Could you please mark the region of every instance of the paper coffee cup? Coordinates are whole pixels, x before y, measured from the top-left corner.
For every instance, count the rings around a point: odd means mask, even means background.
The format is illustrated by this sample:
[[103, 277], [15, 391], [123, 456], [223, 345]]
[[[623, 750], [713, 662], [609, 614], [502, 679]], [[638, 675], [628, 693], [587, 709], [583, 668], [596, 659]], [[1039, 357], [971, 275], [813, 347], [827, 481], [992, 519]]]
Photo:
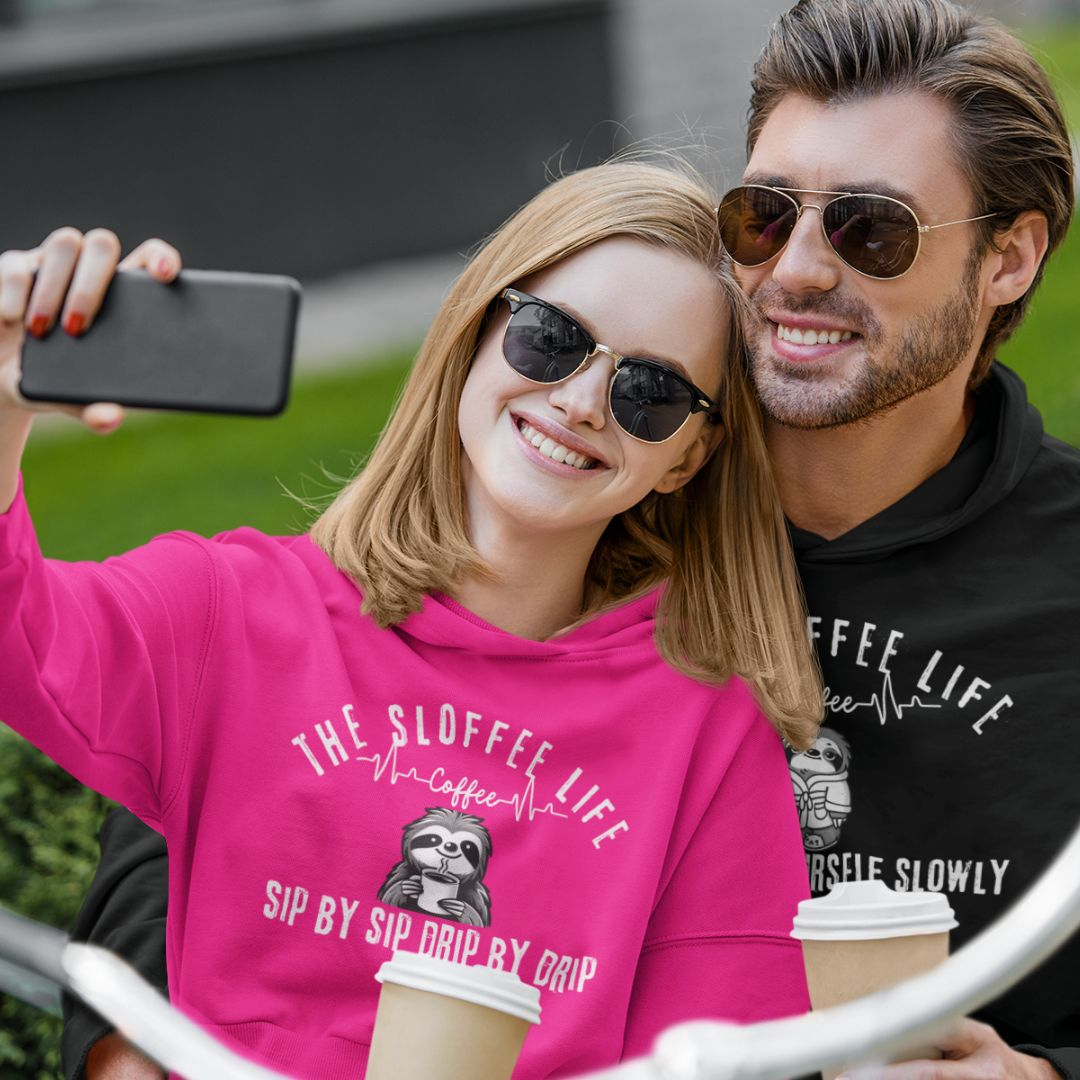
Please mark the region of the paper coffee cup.
[[[929, 970], [947, 958], [949, 949], [949, 931], [958, 925], [946, 896], [937, 892], [896, 892], [880, 881], [855, 881], [838, 884], [824, 897], [800, 902], [791, 936], [801, 940], [811, 1003], [815, 1010], [841, 1004], [875, 992]], [[916, 1047], [904, 1053], [904, 1059], [941, 1056], [933, 1047]], [[840, 1073], [825, 1071], [823, 1080], [832, 1080]]]
[[539, 990], [510, 972], [463, 964], [399, 950], [381, 966], [375, 978], [382, 983], [366, 1075], [367, 1080], [509, 1080], [530, 1027], [540, 1022]]

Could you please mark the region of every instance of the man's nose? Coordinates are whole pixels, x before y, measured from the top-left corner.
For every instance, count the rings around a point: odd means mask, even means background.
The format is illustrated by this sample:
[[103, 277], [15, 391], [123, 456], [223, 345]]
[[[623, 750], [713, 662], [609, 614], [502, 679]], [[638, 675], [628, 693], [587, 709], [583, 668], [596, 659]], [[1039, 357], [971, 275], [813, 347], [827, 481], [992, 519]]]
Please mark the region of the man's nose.
[[829, 291], [838, 284], [842, 271], [841, 261], [826, 239], [821, 221], [822, 209], [814, 204], [805, 204], [785, 247], [773, 264], [772, 277], [787, 293], [798, 294]]
[[568, 379], [553, 386], [549, 393], [549, 404], [564, 414], [568, 424], [585, 424], [596, 430], [603, 428], [606, 418], [608, 388], [613, 372], [613, 360], [602, 352], [596, 351], [591, 356], [586, 367], [580, 370]]

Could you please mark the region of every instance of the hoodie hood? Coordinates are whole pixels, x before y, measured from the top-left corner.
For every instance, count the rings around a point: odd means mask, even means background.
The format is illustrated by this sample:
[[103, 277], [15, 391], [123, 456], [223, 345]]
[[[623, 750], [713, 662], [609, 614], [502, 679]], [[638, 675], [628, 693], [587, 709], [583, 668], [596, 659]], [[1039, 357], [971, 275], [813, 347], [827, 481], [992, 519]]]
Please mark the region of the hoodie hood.
[[425, 596], [421, 610], [410, 616], [395, 628], [397, 633], [426, 643], [493, 657], [532, 659], [547, 659], [591, 656], [621, 649], [639, 647], [651, 648], [655, 612], [660, 593], [659, 587], [602, 612], [570, 630], [543, 641], [518, 637], [487, 622], [445, 594]]
[[859, 526], [831, 541], [791, 526], [791, 535], [800, 563], [830, 563], [877, 560], [906, 547], [932, 542], [971, 523], [1007, 497], [1016, 487], [1034, 460], [1043, 439], [1042, 417], [1028, 401], [1024, 384], [1010, 369], [997, 362], [976, 394], [976, 411], [971, 426], [951, 462], [914, 491]]

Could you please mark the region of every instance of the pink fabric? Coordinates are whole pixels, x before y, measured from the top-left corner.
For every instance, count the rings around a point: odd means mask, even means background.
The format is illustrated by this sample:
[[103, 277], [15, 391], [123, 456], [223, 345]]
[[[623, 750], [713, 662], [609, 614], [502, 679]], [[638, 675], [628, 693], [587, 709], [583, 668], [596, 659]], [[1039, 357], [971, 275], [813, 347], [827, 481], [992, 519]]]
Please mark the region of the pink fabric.
[[[593, 1069], [646, 1050], [668, 1023], [709, 1016], [749, 1022], [807, 1008], [800, 952], [788, 936], [792, 914], [808, 890], [799, 829], [781, 743], [738, 679], [718, 689], [694, 683], [662, 663], [652, 642], [655, 594], [605, 613], [561, 638], [543, 643], [514, 638], [440, 597], [395, 628], [382, 631], [359, 613], [358, 591], [306, 537], [281, 539], [242, 529], [212, 540], [176, 533], [100, 565], [43, 561], [22, 498], [0, 522], [0, 717], [85, 783], [126, 804], [167, 837], [170, 853], [169, 969], [171, 997], [195, 1019], [272, 1066], [311, 1080], [361, 1075], [379, 988], [372, 976], [394, 946], [513, 969], [541, 988], [542, 1024], [529, 1034], [516, 1077], [546, 1077]], [[420, 865], [435, 869], [435, 879], [421, 885]]]

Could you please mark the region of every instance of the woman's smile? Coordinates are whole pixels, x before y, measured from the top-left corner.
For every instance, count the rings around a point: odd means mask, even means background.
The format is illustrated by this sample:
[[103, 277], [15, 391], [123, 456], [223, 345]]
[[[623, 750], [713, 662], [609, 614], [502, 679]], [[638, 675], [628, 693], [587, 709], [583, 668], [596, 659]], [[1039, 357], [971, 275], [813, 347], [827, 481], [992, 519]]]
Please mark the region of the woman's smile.
[[541, 467], [560, 475], [571, 476], [606, 471], [609, 467], [596, 449], [564, 428], [555, 421], [532, 414], [516, 414], [512, 411], [509, 416], [517, 431], [527, 457]]

